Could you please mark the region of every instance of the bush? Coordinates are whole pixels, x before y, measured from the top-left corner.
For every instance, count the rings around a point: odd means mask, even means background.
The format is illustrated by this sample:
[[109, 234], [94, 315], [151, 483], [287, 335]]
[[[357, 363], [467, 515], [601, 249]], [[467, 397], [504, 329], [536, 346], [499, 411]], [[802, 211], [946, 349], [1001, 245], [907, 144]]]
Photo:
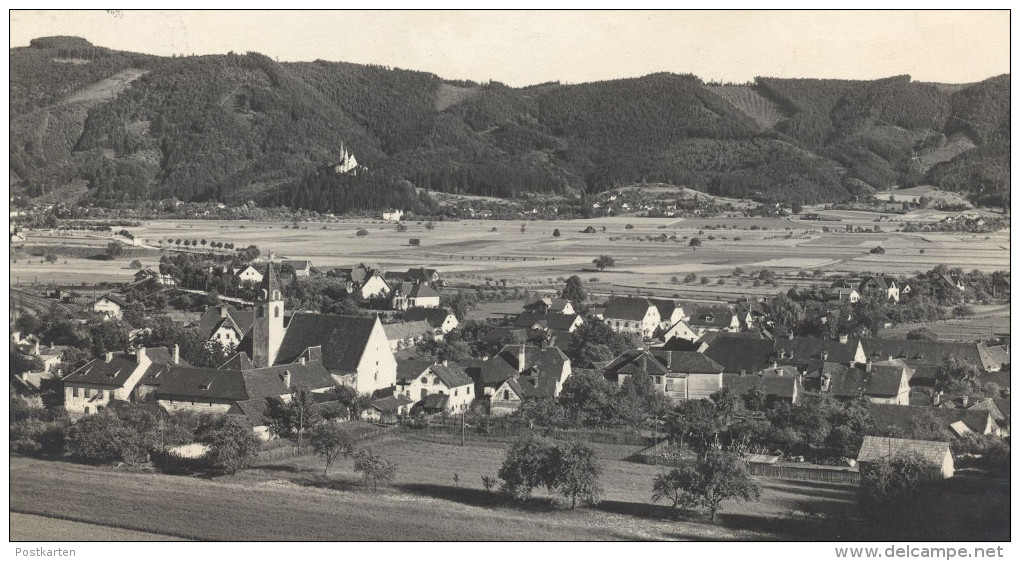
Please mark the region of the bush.
[[378, 484], [391, 482], [395, 476], [397, 467], [396, 464], [374, 454], [369, 447], [355, 454], [354, 470], [361, 473], [366, 482], [371, 482], [373, 486], [373, 490], [378, 490]]
[[525, 501], [530, 497], [534, 489], [541, 486], [551, 486], [553, 481], [552, 474], [548, 472], [549, 460], [548, 462], [549, 450], [535, 436], [527, 435], [512, 442], [506, 453], [503, 463], [498, 473], [499, 478], [503, 481], [501, 491], [508, 496], [516, 500]]
[[217, 472], [230, 474], [248, 466], [258, 453], [261, 447], [261, 442], [254, 433], [252, 425], [246, 418], [235, 415], [222, 415], [200, 429], [197, 439], [210, 447], [207, 457], [210, 468]]

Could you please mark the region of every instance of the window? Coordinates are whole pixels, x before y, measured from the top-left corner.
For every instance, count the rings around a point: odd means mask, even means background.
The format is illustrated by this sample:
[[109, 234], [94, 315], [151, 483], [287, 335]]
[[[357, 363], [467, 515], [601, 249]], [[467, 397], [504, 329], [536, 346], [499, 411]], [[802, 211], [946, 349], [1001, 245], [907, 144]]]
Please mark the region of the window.
[[455, 396], [459, 395], [458, 394], [458, 389], [454, 389], [453, 394]]
[[279, 318], [280, 316], [280, 311], [279, 307], [274, 307], [274, 318]]
[[76, 398], [79, 397], [79, 388], [77, 387], [73, 387], [72, 390], [72, 396]]
[[374, 375], [374, 380], [377, 381], [378, 379], [378, 372], [375, 372]]
[[421, 383], [423, 384], [427, 384], [428, 380], [427, 376], [423, 376], [421, 379]]
[[264, 310], [262, 307], [258, 307], [260, 308], [257, 308], [257, 317], [264, 317]]
[[469, 385], [466, 389], [466, 394], [470, 395], [471, 391], [471, 387]]
[[509, 400], [510, 398], [510, 394], [509, 390], [504, 390], [504, 394], [503, 399], [505, 400]]
[[84, 390], [84, 397], [87, 398], [91, 397], [91, 390], [92, 389], [86, 388]]
[[89, 414], [90, 412], [90, 408], [87, 406], [84, 407], [84, 412], [85, 414]]
[[426, 388], [422, 388], [421, 391], [421, 399], [423, 399], [428, 395], [428, 391]]

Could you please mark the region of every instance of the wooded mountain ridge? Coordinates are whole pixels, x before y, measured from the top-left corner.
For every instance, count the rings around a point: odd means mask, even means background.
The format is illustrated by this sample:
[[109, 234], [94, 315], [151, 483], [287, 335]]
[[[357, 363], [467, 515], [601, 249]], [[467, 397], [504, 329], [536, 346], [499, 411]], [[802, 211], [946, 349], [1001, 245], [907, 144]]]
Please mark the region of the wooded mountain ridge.
[[[516, 199], [533, 193], [574, 197], [644, 181], [684, 186], [717, 195], [789, 203], [838, 202], [880, 189], [929, 183], [994, 205], [1009, 193], [1010, 75], [1003, 75], [965, 86], [917, 82], [905, 75], [872, 81], [758, 78], [745, 85], [709, 84], [694, 76], [662, 73], [637, 78], [578, 84], [549, 83], [519, 88], [444, 79], [426, 72], [326, 61], [281, 63], [259, 53], [164, 57], [104, 49], [78, 37], [47, 37], [10, 50], [10, 183], [13, 194], [53, 195], [99, 205], [115, 205], [143, 199], [175, 198], [185, 201], [254, 202], [341, 213], [393, 206], [416, 209], [431, 203], [414, 188]], [[350, 173], [336, 173], [342, 143], [361, 166]]]

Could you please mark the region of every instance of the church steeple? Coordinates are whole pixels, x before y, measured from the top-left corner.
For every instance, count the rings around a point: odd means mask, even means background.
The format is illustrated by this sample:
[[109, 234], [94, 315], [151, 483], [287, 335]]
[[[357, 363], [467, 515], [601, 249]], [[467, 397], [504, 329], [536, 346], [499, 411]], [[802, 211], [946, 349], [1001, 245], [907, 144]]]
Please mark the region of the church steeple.
[[264, 367], [273, 365], [285, 333], [284, 322], [284, 302], [273, 264], [269, 261], [266, 273], [263, 278], [255, 309], [255, 318], [252, 328], [252, 361], [258, 367]]
[[267, 274], [263, 277], [259, 295], [260, 300], [264, 302], [275, 301], [282, 301], [280, 287], [275, 273], [275, 269], [271, 261], [267, 264]]

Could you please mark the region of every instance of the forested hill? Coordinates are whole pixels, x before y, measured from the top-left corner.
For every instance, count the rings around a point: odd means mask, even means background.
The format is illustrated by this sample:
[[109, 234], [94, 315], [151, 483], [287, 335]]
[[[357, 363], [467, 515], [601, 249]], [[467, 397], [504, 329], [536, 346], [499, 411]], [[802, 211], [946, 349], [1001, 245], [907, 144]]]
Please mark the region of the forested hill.
[[[419, 208], [430, 203], [415, 188], [511, 198], [531, 194], [578, 195], [642, 181], [671, 183], [722, 195], [788, 202], [837, 202], [878, 189], [929, 182], [991, 201], [1009, 189], [1009, 75], [963, 86], [918, 83], [905, 76], [869, 81], [758, 79], [747, 85], [712, 85], [690, 75], [665, 74], [577, 85], [545, 84], [521, 88], [445, 80], [429, 73], [337, 62], [280, 63], [260, 54], [166, 57], [111, 51], [74, 36], [34, 39], [29, 47], [11, 49], [11, 190], [68, 201], [80, 196], [95, 204], [127, 204], [140, 199], [174, 198], [190, 201], [255, 202], [342, 213], [391, 206]], [[358, 168], [346, 168], [345, 151], [357, 158]]]

